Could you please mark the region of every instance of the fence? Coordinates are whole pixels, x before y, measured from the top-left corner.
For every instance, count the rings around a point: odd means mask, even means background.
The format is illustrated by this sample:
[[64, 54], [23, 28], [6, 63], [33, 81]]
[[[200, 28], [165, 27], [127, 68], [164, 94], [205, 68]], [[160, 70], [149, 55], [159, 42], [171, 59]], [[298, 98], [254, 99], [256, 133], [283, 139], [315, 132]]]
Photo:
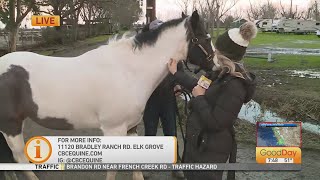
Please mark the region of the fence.
[[[110, 34], [114, 30], [116, 30], [115, 25], [106, 24], [104, 23], [98, 23], [94, 24], [89, 25], [91, 26], [85, 25], [78, 25], [76, 29], [72, 29], [72, 25], [63, 25], [58, 29], [53, 27], [49, 27], [40, 29], [19, 29], [17, 40], [17, 49], [23, 49], [30, 48], [44, 44], [62, 44], [76, 41], [77, 40], [82, 40], [90, 36], [95, 36], [105, 34]], [[9, 39], [9, 33], [4, 30], [0, 30], [0, 51], [4, 51], [8, 49]]]
[[[41, 29], [21, 29], [18, 34], [17, 41], [17, 47], [20, 48], [36, 45], [41, 43], [42, 42], [42, 38]], [[9, 36], [8, 32], [4, 31], [1, 31], [0, 34], [0, 49], [6, 49], [8, 48]]]

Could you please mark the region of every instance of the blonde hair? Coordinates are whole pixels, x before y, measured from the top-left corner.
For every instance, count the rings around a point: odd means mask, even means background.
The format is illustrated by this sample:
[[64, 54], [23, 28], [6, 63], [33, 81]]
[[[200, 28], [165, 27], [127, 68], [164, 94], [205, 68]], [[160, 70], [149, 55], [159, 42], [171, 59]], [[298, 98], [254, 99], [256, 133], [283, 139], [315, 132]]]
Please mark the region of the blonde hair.
[[230, 59], [222, 54], [219, 50], [216, 49], [215, 54], [216, 57], [213, 58], [216, 59], [215, 62], [215, 64], [217, 60], [218, 65], [216, 65], [221, 71], [221, 73], [219, 75], [220, 78], [223, 74], [228, 73], [233, 76], [240, 78], [245, 79], [244, 75], [245, 75], [249, 78], [250, 78], [247, 73], [247, 72], [244, 68], [244, 67], [239, 66], [241, 70], [241, 72], [236, 71], [236, 67], [235, 62]]

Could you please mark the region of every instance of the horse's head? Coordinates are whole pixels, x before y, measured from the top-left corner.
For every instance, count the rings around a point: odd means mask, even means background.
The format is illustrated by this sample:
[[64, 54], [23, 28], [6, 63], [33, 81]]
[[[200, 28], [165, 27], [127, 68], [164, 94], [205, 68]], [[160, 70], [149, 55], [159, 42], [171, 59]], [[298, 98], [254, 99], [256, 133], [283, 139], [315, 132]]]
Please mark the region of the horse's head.
[[[187, 58], [187, 62], [191, 62], [190, 63], [198, 66], [202, 69], [206, 71], [208, 71], [212, 69], [214, 65], [213, 59], [214, 55], [213, 46], [211, 40], [210, 34], [207, 33], [205, 29], [203, 21], [200, 17], [197, 11], [194, 11], [192, 15], [186, 19], [186, 24], [188, 36], [189, 43], [188, 50]], [[182, 16], [186, 16], [183, 13]]]

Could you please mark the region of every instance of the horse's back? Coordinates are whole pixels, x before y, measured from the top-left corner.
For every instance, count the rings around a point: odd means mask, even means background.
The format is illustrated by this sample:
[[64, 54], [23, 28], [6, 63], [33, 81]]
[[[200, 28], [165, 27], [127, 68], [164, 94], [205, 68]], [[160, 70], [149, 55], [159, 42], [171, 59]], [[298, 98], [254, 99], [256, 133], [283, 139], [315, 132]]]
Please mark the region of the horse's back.
[[[31, 91], [32, 101], [37, 105], [37, 115], [40, 120], [49, 117], [56, 117], [68, 119], [72, 124], [77, 121], [87, 121], [91, 120], [91, 124], [96, 124], [96, 107], [98, 106], [99, 98], [99, 94], [101, 97], [101, 92], [98, 87], [102, 87], [94, 81], [99, 74], [100, 73], [86, 66], [74, 58], [64, 58], [44, 56], [28, 52], [18, 52], [5, 55], [0, 60], [0, 84], [5, 89], [12, 89], [16, 87], [20, 87], [24, 84], [23, 88], [27, 89]], [[88, 121], [85, 125], [90, 125]], [[5, 73], [5, 77], [1, 76]]]

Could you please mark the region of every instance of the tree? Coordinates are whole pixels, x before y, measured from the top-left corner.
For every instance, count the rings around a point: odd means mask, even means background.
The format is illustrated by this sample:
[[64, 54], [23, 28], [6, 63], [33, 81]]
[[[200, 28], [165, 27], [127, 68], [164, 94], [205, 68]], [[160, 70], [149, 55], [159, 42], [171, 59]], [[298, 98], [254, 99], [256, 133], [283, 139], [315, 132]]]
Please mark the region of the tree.
[[176, 2], [181, 9], [183, 13], [187, 15], [188, 13], [188, 9], [190, 5], [190, 1], [189, 3], [190, 0], [176, 0]]
[[266, 19], [274, 19], [277, 15], [278, 11], [274, 4], [269, 1], [271, 0], [267, 0], [267, 3], [263, 4], [260, 11], [261, 17], [261, 18]]
[[228, 29], [230, 28], [233, 21], [235, 20], [233, 16], [231, 15], [230, 15], [226, 17], [224, 21], [225, 28]]
[[217, 31], [217, 37], [220, 33], [220, 23], [222, 18], [240, 1], [238, 0], [216, 0], [216, 10], [215, 8], [216, 14]]
[[310, 4], [308, 10], [306, 17], [308, 19], [313, 19], [317, 21], [320, 21], [320, 0], [316, 0]]
[[198, 0], [196, 4], [198, 8], [199, 10], [200, 8], [200, 13], [207, 23], [207, 29], [209, 32], [213, 32], [213, 30], [216, 23], [217, 26], [217, 35], [219, 35], [219, 31], [220, 23], [224, 17], [239, 1], [240, 0]]
[[261, 18], [260, 6], [255, 4], [254, 6], [251, 2], [251, 0], [249, 0], [249, 4], [250, 4], [248, 11], [247, 9], [247, 14], [248, 18], [252, 21], [257, 20]]
[[299, 19], [303, 17], [305, 13], [305, 11], [301, 11], [301, 8], [299, 12], [298, 10], [298, 6], [296, 5], [294, 9], [293, 5], [293, 1], [291, 0], [290, 2], [290, 6], [288, 7], [287, 5], [287, 7], [283, 5], [281, 0], [280, 1], [280, 8], [281, 6], [280, 12], [281, 16], [286, 18], [289, 19], [289, 18], [292, 19]]
[[9, 44], [8, 48], [9, 52], [13, 52], [16, 51], [16, 47], [18, 32], [18, 30], [23, 20], [27, 15], [29, 13], [32, 11], [37, 12], [39, 11], [36, 0], [3, 0], [1, 4], [2, 4], [0, 11], [0, 18], [1, 22], [5, 24], [5, 28], [9, 33]]
[[[55, 30], [60, 31], [61, 27], [63, 24], [63, 22], [65, 22], [72, 25], [72, 36], [74, 40], [77, 40], [77, 30], [79, 17], [81, 10], [81, 9], [84, 5], [85, 0], [43, 0], [37, 4], [41, 5], [39, 6], [45, 7], [45, 10], [39, 12], [51, 15], [56, 15], [60, 16], [61, 21], [60, 22], [60, 26], [57, 26]], [[62, 41], [61, 37], [58, 37], [57, 41], [61, 43]]]
[[215, 18], [214, 19], [215, 11], [215, 4], [216, 0], [209, 0], [201, 1], [203, 0], [198, 0], [197, 4], [200, 10], [200, 13], [201, 15], [204, 19], [207, 24], [206, 25], [207, 31], [208, 31], [212, 33], [214, 28], [214, 24]]
[[260, 19], [274, 19], [277, 17], [278, 13], [278, 9], [273, 3], [268, 0], [263, 4], [255, 4], [253, 5], [250, 0], [249, 0], [250, 6], [248, 11], [247, 9], [247, 14], [249, 19], [252, 21]]
[[128, 28], [132, 26], [132, 23], [138, 20], [140, 16], [142, 11], [139, 5], [139, 2], [134, 0], [129, 0], [131, 1], [125, 0], [117, 0], [115, 4], [112, 5], [110, 10], [105, 12], [111, 17], [112, 22], [113, 21], [118, 23], [124, 27]]

